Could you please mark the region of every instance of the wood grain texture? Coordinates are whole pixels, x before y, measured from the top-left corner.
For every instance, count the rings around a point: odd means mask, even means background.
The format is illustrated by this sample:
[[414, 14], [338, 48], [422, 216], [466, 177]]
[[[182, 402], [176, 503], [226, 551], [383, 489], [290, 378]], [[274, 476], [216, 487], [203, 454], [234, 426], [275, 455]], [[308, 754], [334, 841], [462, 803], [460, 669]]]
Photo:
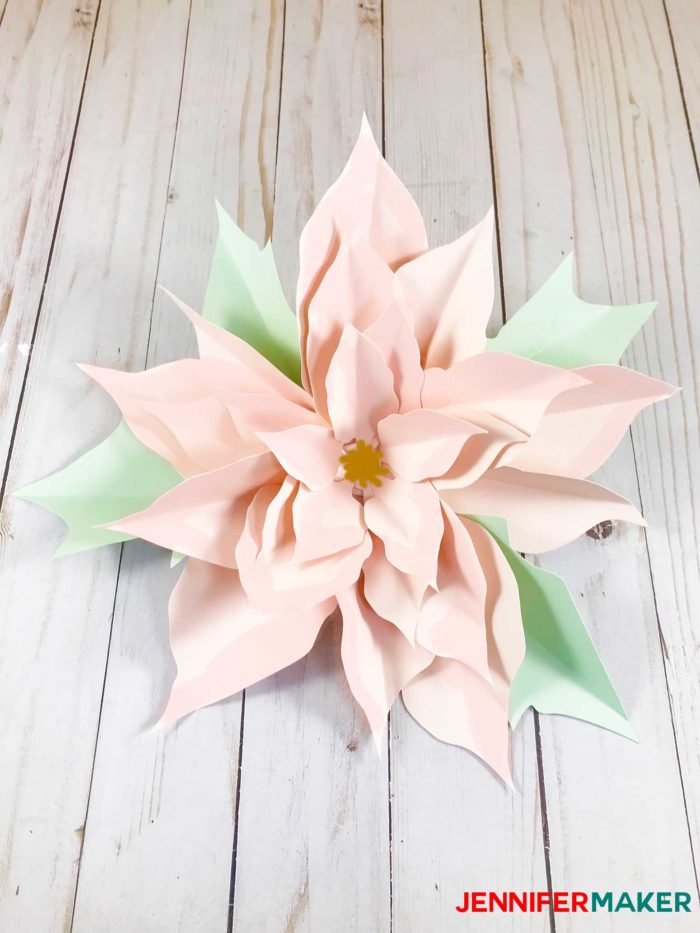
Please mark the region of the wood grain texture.
[[[329, 624], [308, 658], [246, 693], [233, 921], [236, 933], [332, 930], [390, 930], [389, 838], [387, 760], [377, 755], [363, 714], [351, 696], [340, 665], [338, 625]], [[358, 135], [362, 111], [366, 111], [376, 133], [381, 139], [381, 45], [379, 4], [368, 0], [358, 4], [302, 0], [287, 3], [279, 146], [275, 190], [273, 241], [287, 295], [294, 296], [299, 232], [323, 193], [339, 174]]]
[[12, 0], [1, 14], [0, 51], [0, 307], [0, 464], [6, 462], [27, 364], [62, 195], [82, 93], [99, 0], [86, 0], [77, 11], [74, 4], [63, 0]]
[[[657, 333], [672, 333], [678, 326], [663, 278], [665, 239], [658, 213], [667, 205], [696, 200], [698, 184], [691, 174], [690, 147], [682, 111], [660, 4], [651, 27], [647, 21], [656, 4], [626, 7], [624, 3], [601, 4], [488, 2], [484, 16], [507, 313], [511, 315], [571, 248], [575, 248], [580, 291], [591, 300], [638, 301], [655, 295], [662, 303], [653, 324], [634, 343], [626, 361], [635, 368], [674, 381], [669, 356], [647, 350]], [[640, 472], [641, 499], [650, 527], [647, 541], [642, 531], [617, 525], [609, 538], [587, 538], [537, 562], [561, 574], [568, 583], [642, 740], [638, 746], [575, 721], [542, 717], [541, 724], [551, 842], [552, 881], [556, 888], [601, 886], [623, 888], [630, 884], [695, 890], [695, 876], [666, 686], [661, 623], [666, 641], [680, 621], [658, 611], [655, 602], [674, 577], [653, 561], [651, 579], [649, 553], [668, 542], [685, 506], [669, 491], [679, 484], [667, 475], [666, 515], [649, 508], [651, 485]], [[687, 448], [667, 455], [670, 434], [663, 429], [663, 448], [652, 436], [626, 441], [600, 474], [600, 481], [638, 503], [640, 494], [635, 466], [649, 456], [660, 471], [670, 474], [676, 459], [693, 453]], [[673, 400], [643, 419], [642, 424], [663, 425], [679, 416], [679, 400]], [[611, 917], [597, 920], [600, 929], [625, 929], [636, 920]], [[658, 177], [660, 152], [678, 164]], [[576, 929], [574, 917], [556, 917], [557, 930]], [[659, 73], [669, 76], [669, 90], [658, 89]], [[670, 185], [665, 197], [657, 203], [658, 183]], [[651, 80], [650, 63], [667, 57]], [[686, 680], [697, 682], [696, 670]]]
[[[75, 369], [75, 360], [135, 368], [144, 364], [151, 302], [173, 144], [189, 5], [181, 0], [143, 4], [118, 0], [101, 7], [75, 149], [10, 469], [9, 490], [58, 467], [106, 435], [116, 418], [106, 398]], [[5, 503], [5, 531], [1, 541], [0, 706], [12, 712], [3, 725], [3, 766], [0, 770], [0, 836], [4, 842], [0, 864], [0, 928], [22, 933], [69, 930], [84, 826], [120, 554], [114, 547], [54, 562], [50, 556], [62, 534], [59, 524], [39, 508], [11, 499]]]
[[[466, 919], [454, 910], [465, 889], [547, 890], [533, 719], [527, 715], [514, 736], [513, 764], [516, 793], [511, 793], [478, 759], [462, 749], [438, 743], [414, 722], [399, 700], [392, 711], [391, 771], [393, 831], [392, 835], [394, 924], [397, 931], [462, 929]], [[485, 215], [493, 196], [479, 4], [385, 2], [385, 133], [387, 158], [415, 197], [428, 226], [431, 246], [455, 239]], [[549, 930], [547, 912], [523, 916], [519, 930]], [[480, 917], [484, 929], [503, 929], [503, 916]], [[494, 331], [500, 325], [500, 300], [496, 301], [491, 326]]]
[[[126, 546], [119, 579], [110, 654], [72, 933], [111, 933], [118, 916], [120, 929], [154, 933], [164, 930], [192, 933], [225, 933], [228, 924], [230, 879], [237, 789], [241, 696], [206, 709], [171, 728], [153, 731], [150, 727], [161, 711], [174, 673], [168, 642], [167, 609], [169, 595], [179, 571], [170, 569], [168, 555], [132, 543]], [[191, 8], [181, 99], [157, 275], [157, 279], [195, 307], [201, 307], [217, 231], [215, 198], [253, 235], [264, 239], [273, 192], [282, 34], [282, 4], [230, 3], [225, 0], [195, 0]], [[148, 351], [148, 366], [193, 354], [192, 327], [167, 297], [157, 291]]]
[[683, 98], [686, 114], [692, 134], [697, 162], [698, 149], [700, 145], [700, 5], [689, 0], [664, 0], [666, 14], [668, 19], [679, 82]]

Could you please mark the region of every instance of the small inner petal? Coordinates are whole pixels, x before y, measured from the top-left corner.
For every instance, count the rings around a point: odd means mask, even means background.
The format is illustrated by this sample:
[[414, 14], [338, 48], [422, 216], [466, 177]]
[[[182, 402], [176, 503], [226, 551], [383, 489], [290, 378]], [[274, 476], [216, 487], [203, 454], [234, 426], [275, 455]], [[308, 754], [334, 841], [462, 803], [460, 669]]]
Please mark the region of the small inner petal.
[[382, 463], [382, 450], [360, 440], [353, 445], [346, 449], [346, 451], [339, 459], [344, 471], [345, 479], [365, 490], [369, 484], [379, 487], [382, 483], [380, 477], [389, 475], [389, 470]]

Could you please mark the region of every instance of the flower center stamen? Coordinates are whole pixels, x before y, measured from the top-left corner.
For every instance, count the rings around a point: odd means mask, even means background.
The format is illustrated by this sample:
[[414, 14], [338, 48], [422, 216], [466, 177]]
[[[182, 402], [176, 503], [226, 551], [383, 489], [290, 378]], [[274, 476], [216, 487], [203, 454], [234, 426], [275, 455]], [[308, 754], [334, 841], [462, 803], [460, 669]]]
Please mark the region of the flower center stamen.
[[389, 475], [389, 471], [382, 463], [382, 451], [360, 440], [340, 457], [340, 462], [343, 467], [346, 480], [358, 485], [363, 489], [367, 488], [368, 483], [378, 487], [382, 485], [380, 477]]

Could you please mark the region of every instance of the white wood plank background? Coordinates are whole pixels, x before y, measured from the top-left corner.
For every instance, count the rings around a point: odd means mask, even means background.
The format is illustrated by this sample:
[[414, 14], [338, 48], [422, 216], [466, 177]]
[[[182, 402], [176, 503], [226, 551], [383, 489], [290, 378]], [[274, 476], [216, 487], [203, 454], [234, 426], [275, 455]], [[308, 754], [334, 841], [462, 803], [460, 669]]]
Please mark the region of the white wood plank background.
[[[434, 933], [462, 929], [541, 931], [699, 929], [697, 915], [647, 916], [542, 914], [466, 920], [453, 910], [464, 889], [698, 890], [694, 853], [700, 852], [700, 572], [700, 447], [697, 363], [700, 291], [700, 8], [695, 0], [175, 0], [7, 0], [0, 7], [0, 457], [4, 464], [0, 521], [0, 927], [1, 933], [355, 933]], [[61, 529], [48, 514], [7, 496], [8, 491], [67, 462], [107, 433], [115, 413], [71, 364], [84, 361], [135, 369], [183, 356], [192, 347], [188, 330], [155, 289], [161, 281], [196, 307], [201, 302], [216, 230], [215, 197], [260, 241], [272, 235], [285, 288], [293, 295], [298, 231], [347, 158], [364, 111], [423, 212], [434, 244], [456, 237], [496, 201], [500, 290], [492, 326], [511, 315], [573, 248], [580, 292], [592, 300], [659, 300], [656, 317], [631, 346], [628, 364], [683, 386], [683, 394], [645, 414], [600, 477], [642, 506], [648, 531], [616, 525], [541, 560], [567, 580], [641, 738], [639, 746], [575, 721], [527, 715], [513, 738], [515, 793], [508, 792], [469, 754], [436, 743], [397, 704], [385, 752], [378, 757], [338, 669], [338, 626], [328, 625], [310, 657], [265, 683], [190, 718], [168, 734], [148, 731], [174, 674], [167, 644], [167, 596], [177, 576], [163, 555], [136, 543], [52, 562]]]

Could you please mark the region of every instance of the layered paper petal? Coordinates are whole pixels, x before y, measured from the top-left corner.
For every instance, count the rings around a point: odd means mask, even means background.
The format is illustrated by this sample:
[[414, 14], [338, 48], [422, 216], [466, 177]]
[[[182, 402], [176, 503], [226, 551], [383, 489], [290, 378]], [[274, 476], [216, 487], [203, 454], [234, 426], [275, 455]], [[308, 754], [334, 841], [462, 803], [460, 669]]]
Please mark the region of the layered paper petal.
[[300, 488], [294, 501], [293, 518], [296, 540], [294, 559], [301, 562], [313, 561], [362, 544], [366, 534], [361, 505], [353, 495], [351, 485], [344, 481], [338, 481], [313, 491]]
[[466, 488], [443, 490], [442, 497], [458, 514], [496, 516], [506, 520], [510, 542], [515, 550], [527, 553], [542, 553], [568, 543], [605, 519], [620, 519], [644, 526], [644, 519], [630, 502], [596, 484], [582, 480], [550, 475], [530, 473], [507, 467], [499, 467], [486, 473], [477, 481]]
[[387, 558], [400, 571], [415, 576], [427, 584], [435, 585], [437, 570], [437, 559], [443, 532], [443, 521], [439, 496], [430, 483], [411, 483], [396, 477], [373, 491], [371, 497], [365, 501], [364, 516], [368, 528], [382, 540]]
[[335, 435], [341, 442], [349, 442], [358, 438], [370, 443], [376, 435], [378, 421], [398, 410], [398, 402], [393, 387], [393, 377], [378, 351], [368, 339], [351, 325], [347, 325], [331, 362], [326, 380], [328, 411]]
[[253, 494], [261, 485], [283, 477], [279, 464], [271, 454], [263, 453], [249, 457], [217, 470], [187, 479], [160, 497], [148, 508], [109, 525], [114, 530], [138, 537], [180, 553], [229, 568], [236, 568], [235, 547], [244, 525], [248, 505]]
[[173, 722], [194, 710], [232, 695], [295, 662], [310, 650], [324, 621], [335, 607], [335, 600], [328, 600], [301, 611], [285, 611], [278, 614], [262, 613], [251, 608], [237, 572], [190, 558], [172, 594], [170, 602], [171, 645], [177, 665], [177, 676], [163, 718], [164, 722]]
[[343, 244], [310, 303], [308, 312], [309, 330], [306, 345], [306, 361], [311, 389], [318, 412], [326, 416], [327, 410], [325, 382], [330, 363], [337, 348], [346, 325], [351, 324], [361, 333], [380, 318], [392, 302], [393, 276], [391, 270], [365, 239], [355, 236]]
[[195, 311], [166, 289], [162, 289], [191, 322], [195, 330], [200, 357], [204, 359], [216, 359], [231, 363], [254, 374], [269, 391], [309, 409], [313, 409], [312, 399], [306, 392], [252, 345], [231, 331], [222, 328]]
[[396, 278], [402, 289], [405, 303], [414, 324], [414, 330], [425, 366], [446, 368], [461, 360], [482, 352], [485, 348], [486, 326], [493, 307], [495, 282], [492, 258], [494, 217], [491, 209], [483, 220], [453, 243], [428, 251], [400, 268]]
[[487, 586], [485, 608], [489, 666], [491, 679], [507, 699], [510, 687], [523, 662], [526, 649], [518, 581], [500, 546], [489, 533], [474, 521], [459, 519], [468, 532], [475, 549]]
[[548, 407], [532, 438], [525, 444], [510, 450], [502, 462], [519, 469], [584, 478], [596, 471], [617, 447], [631, 423], [640, 411], [651, 403], [670, 396], [678, 390], [673, 386], [622, 367], [603, 365], [576, 369], [576, 373], [587, 380], [587, 384], [569, 390], [554, 398]]
[[551, 401], [564, 391], [587, 384], [587, 379], [575, 373], [507, 354], [495, 353], [481, 354], [462, 361], [448, 369], [427, 369], [421, 399], [424, 407], [459, 414], [462, 409], [475, 409], [483, 411], [528, 434], [532, 434]]
[[286, 471], [309, 487], [315, 488], [327, 485], [335, 478], [339, 468], [339, 459], [343, 452], [343, 447], [335, 438], [329, 428], [318, 425], [302, 425], [277, 432], [259, 432], [258, 436], [277, 458]]
[[465, 444], [473, 435], [484, 433], [483, 429], [464, 420], [442, 413], [422, 408], [406, 414], [392, 414], [378, 424], [378, 438], [386, 461], [392, 470], [404, 479], [414, 482], [441, 476], [451, 468]]
[[452, 658], [468, 665], [486, 679], [490, 680], [487, 645], [486, 608], [487, 581], [469, 532], [452, 511], [447, 508], [443, 510], [445, 522], [438, 566], [437, 585], [438, 591], [428, 595], [420, 611], [416, 635], [418, 642], [436, 655]]
[[372, 552], [363, 565], [364, 596], [375, 613], [395, 625], [412, 644], [415, 642], [416, 628], [423, 599], [427, 589], [426, 581], [400, 571], [386, 558], [384, 547], [382, 540], [374, 537]]
[[264, 611], [277, 612], [286, 609], [304, 609], [331, 597], [355, 583], [359, 577], [362, 564], [372, 550], [369, 534], [365, 533], [359, 544], [323, 558], [307, 561], [297, 560], [295, 554], [296, 539], [291, 536], [285, 541], [278, 541], [275, 549], [266, 548], [263, 552], [263, 537], [268, 511], [278, 492], [278, 488], [270, 486], [260, 489], [251, 502], [246, 515], [245, 524], [236, 549], [236, 560], [242, 583], [253, 606]]
[[375, 614], [356, 586], [338, 594], [338, 602], [343, 620], [341, 647], [341, 658], [351, 691], [366, 715], [375, 738], [378, 744], [386, 726], [387, 715], [396, 697], [405, 685], [430, 663], [433, 655], [419, 647], [412, 646], [399, 630]]
[[508, 715], [507, 705], [493, 686], [464, 664], [447, 658], [435, 658], [428, 668], [416, 676], [402, 691], [403, 700], [409, 712], [420, 724], [440, 740], [465, 748], [476, 753], [506, 782], [510, 783]]
[[470, 423], [479, 426], [484, 432], [471, 437], [449, 469], [441, 476], [433, 480], [437, 490], [464, 487], [474, 482], [488, 469], [501, 463], [505, 452], [524, 443], [529, 439], [529, 435], [499, 419], [482, 411], [456, 406], [448, 410], [456, 417], [463, 417]]
[[425, 228], [420, 212], [408, 191], [384, 160], [373, 137], [367, 121], [364, 117], [357, 142], [341, 175], [325, 194], [303, 230], [300, 241], [300, 270], [297, 289], [297, 307], [301, 336], [303, 377], [308, 386], [308, 372], [305, 368], [305, 352], [309, 327], [308, 314], [309, 304], [341, 244], [357, 233], [367, 240], [385, 263], [393, 269], [428, 249]]
[[408, 321], [396, 302], [392, 302], [388, 308], [364, 331], [365, 335], [380, 352], [386, 364], [394, 375], [394, 390], [399, 402], [399, 412], [411, 412], [421, 406], [421, 392], [423, 384], [423, 372], [420, 361], [420, 350]]

